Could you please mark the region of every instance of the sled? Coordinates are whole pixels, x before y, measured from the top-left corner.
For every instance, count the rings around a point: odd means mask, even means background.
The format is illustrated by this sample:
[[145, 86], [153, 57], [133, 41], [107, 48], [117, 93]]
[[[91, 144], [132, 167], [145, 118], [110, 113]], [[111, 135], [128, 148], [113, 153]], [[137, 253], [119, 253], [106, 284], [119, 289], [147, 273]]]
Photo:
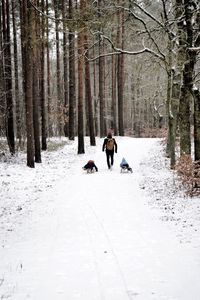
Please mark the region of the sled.
[[130, 173], [128, 172], [133, 173], [132, 168], [130, 167], [121, 167], [121, 173]]
[[93, 169], [87, 169], [86, 172], [88, 174], [94, 173], [95, 171], [94, 167]]

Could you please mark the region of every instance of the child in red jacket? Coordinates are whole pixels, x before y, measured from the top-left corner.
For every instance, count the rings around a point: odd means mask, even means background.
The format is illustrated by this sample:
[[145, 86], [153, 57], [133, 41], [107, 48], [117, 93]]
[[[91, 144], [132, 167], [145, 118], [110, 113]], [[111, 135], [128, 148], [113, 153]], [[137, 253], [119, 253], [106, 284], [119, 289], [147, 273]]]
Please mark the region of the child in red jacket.
[[86, 173], [91, 173], [95, 171], [98, 172], [98, 169], [93, 160], [89, 160], [85, 166], [84, 165], [83, 170], [85, 170], [88, 172]]

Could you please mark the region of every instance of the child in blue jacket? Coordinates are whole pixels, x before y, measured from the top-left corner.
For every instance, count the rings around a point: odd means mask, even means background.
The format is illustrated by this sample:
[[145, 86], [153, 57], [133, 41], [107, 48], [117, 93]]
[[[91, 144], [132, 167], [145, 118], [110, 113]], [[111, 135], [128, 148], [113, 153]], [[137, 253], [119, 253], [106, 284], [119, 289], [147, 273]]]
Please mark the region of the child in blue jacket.
[[132, 169], [129, 165], [127, 161], [126, 161], [124, 157], [123, 156], [121, 163], [120, 162], [121, 172], [123, 170], [127, 170], [131, 172], [132, 174]]

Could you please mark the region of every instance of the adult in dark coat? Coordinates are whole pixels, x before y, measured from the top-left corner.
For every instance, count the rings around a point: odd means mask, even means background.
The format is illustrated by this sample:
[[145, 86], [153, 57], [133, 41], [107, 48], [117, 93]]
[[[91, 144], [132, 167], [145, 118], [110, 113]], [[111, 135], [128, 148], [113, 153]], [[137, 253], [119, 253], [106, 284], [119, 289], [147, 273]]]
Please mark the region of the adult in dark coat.
[[107, 165], [110, 170], [112, 166], [113, 166], [114, 160], [114, 152], [117, 153], [117, 144], [115, 139], [113, 138], [111, 133], [109, 132], [107, 136], [104, 140], [104, 142], [102, 147], [102, 151], [106, 150], [105, 151], [106, 153]]

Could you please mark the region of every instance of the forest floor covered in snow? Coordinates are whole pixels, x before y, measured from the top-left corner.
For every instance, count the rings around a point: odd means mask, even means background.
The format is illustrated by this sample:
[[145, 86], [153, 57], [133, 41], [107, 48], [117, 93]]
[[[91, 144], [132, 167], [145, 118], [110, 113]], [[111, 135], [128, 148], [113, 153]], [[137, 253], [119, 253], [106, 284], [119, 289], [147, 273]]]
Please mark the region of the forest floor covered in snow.
[[[58, 150], [42, 153], [42, 162], [33, 169], [26, 167], [26, 157], [22, 152], [13, 157], [2, 156], [0, 163], [0, 299], [22, 300], [26, 299], [39, 300], [97, 300], [163, 300], [199, 300], [200, 290], [199, 280], [200, 274], [200, 198], [187, 196], [177, 174], [169, 168], [169, 160], [165, 157], [162, 139], [140, 139], [125, 137], [116, 137], [118, 148], [112, 172], [107, 169], [105, 153], [101, 151], [103, 139], [97, 138], [95, 147], [89, 146], [89, 138], [85, 138], [85, 154], [77, 155], [77, 141], [54, 140], [53, 143], [64, 143]], [[94, 159], [99, 171], [88, 175], [81, 169], [89, 159]], [[121, 174], [119, 165], [122, 157], [126, 158], [134, 172]]]

